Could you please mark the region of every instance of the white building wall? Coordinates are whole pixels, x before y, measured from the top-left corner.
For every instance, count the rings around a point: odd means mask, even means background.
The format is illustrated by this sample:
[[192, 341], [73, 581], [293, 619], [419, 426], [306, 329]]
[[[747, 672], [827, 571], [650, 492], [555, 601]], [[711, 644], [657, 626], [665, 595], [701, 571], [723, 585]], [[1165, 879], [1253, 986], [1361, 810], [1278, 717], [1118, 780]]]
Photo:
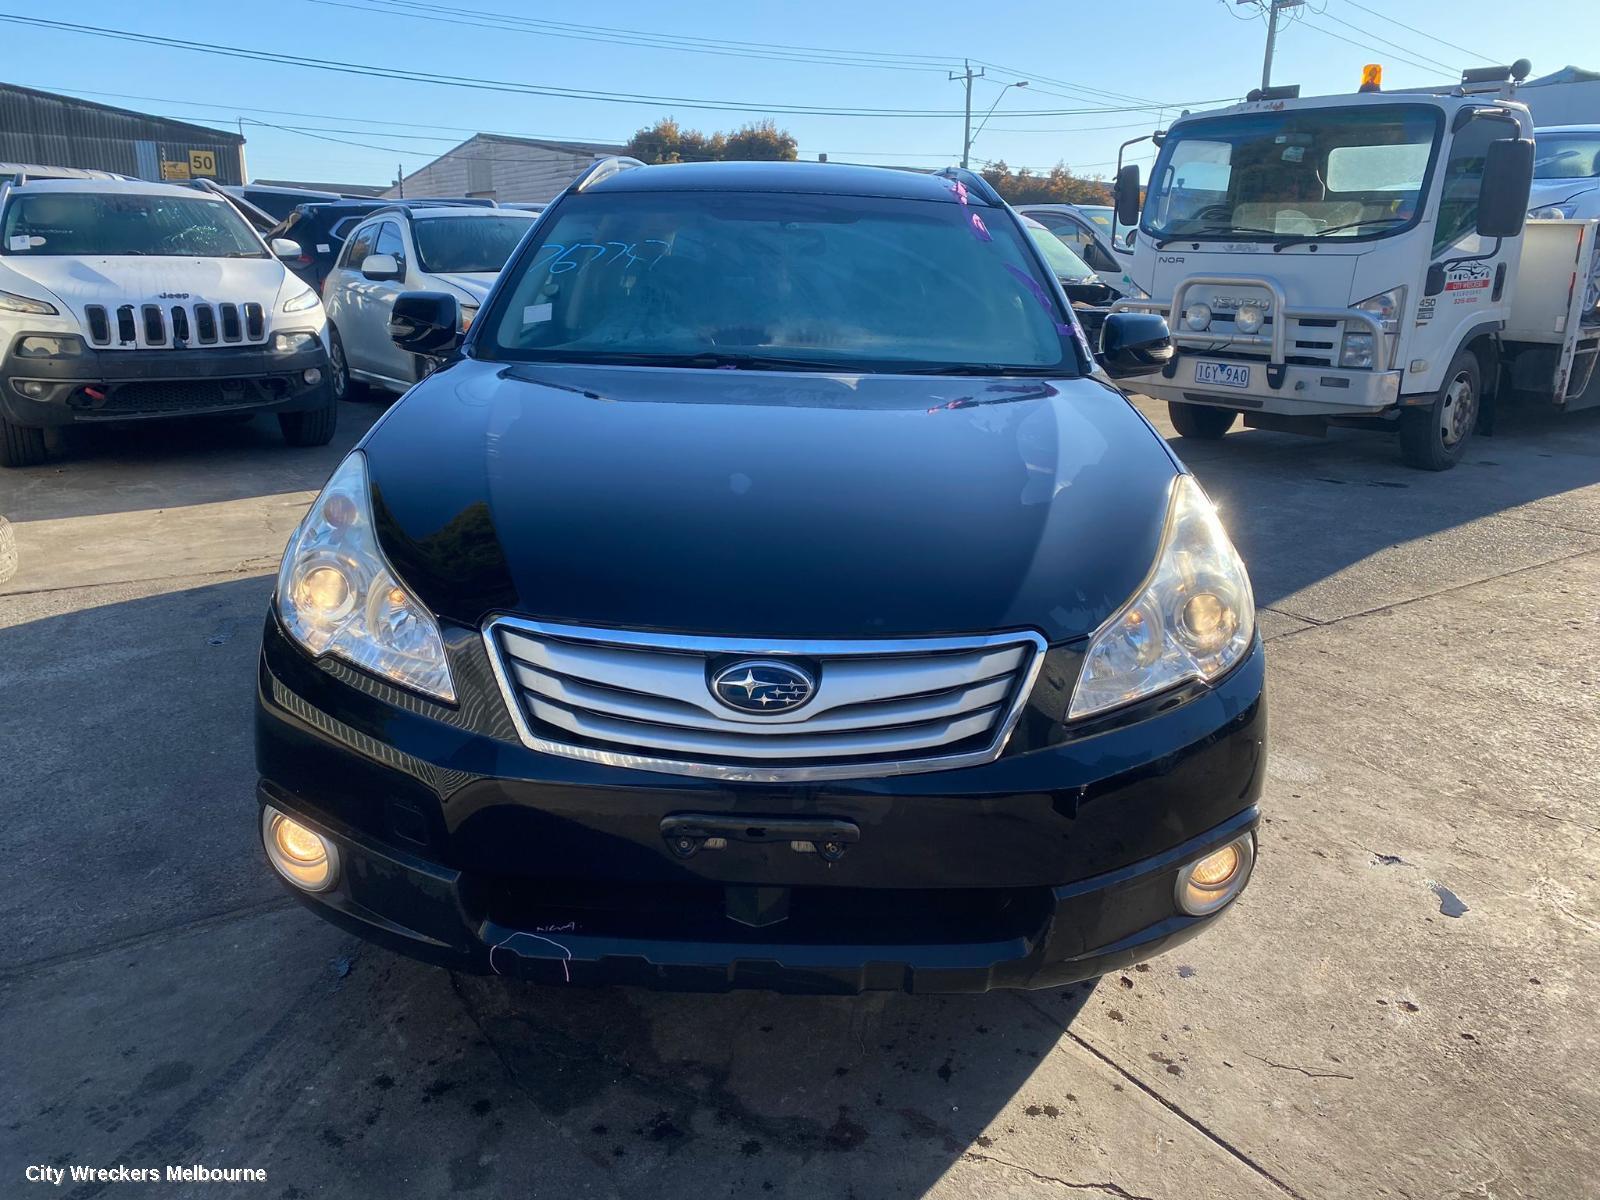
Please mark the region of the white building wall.
[[[405, 178], [403, 191], [406, 198], [484, 195], [501, 202], [549, 202], [600, 154], [591, 152], [571, 151], [475, 137]], [[400, 196], [400, 188], [391, 188], [387, 196]], [[488, 187], [473, 187], [486, 182]]]
[[1536, 126], [1575, 125], [1600, 124], [1600, 81], [1577, 82], [1551, 84], [1520, 88], [1516, 94], [1516, 99], [1529, 107]]

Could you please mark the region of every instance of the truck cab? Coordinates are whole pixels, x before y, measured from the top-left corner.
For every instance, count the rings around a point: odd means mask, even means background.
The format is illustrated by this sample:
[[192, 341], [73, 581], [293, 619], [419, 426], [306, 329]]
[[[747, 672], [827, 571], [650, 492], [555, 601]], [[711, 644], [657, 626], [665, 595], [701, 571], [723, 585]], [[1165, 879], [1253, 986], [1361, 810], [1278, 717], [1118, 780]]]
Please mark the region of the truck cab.
[[[1398, 431], [1407, 463], [1432, 470], [1455, 465], [1514, 359], [1526, 347], [1504, 336], [1514, 326], [1533, 158], [1532, 120], [1505, 78], [1473, 81], [1434, 93], [1364, 93], [1301, 99], [1296, 88], [1272, 89], [1238, 105], [1182, 117], [1162, 136], [1141, 213], [1137, 207], [1137, 168], [1122, 171], [1118, 197], [1127, 217], [1139, 213], [1132, 274], [1152, 297], [1117, 305], [1167, 314], [1177, 352], [1167, 368], [1141, 389], [1169, 403], [1174, 424], [1185, 437], [1220, 437], [1242, 412], [1248, 425], [1321, 434], [1330, 423]], [[1568, 291], [1571, 261], [1535, 285]], [[1575, 309], [1554, 340], [1563, 343], [1587, 315]], [[1593, 231], [1582, 243], [1585, 280], [1592, 274]], [[1518, 382], [1548, 392], [1555, 381], [1553, 373]], [[1580, 380], [1567, 370], [1560, 399]], [[1561, 349], [1556, 359], [1571, 368], [1574, 350]]]

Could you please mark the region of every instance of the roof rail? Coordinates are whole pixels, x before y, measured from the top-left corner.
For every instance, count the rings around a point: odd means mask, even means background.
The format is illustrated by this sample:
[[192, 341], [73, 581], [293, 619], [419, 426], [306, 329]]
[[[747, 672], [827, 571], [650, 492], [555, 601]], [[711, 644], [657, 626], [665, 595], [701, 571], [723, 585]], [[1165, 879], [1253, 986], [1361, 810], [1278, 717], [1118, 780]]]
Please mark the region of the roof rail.
[[993, 185], [979, 173], [968, 168], [951, 166], [933, 173], [937, 176], [954, 180], [961, 183], [971, 192], [975, 192], [992, 205], [1003, 206], [1005, 202]]
[[628, 156], [607, 156], [596, 161], [576, 178], [569, 186], [569, 190], [580, 193], [590, 185], [625, 170], [648, 165], [639, 159]]

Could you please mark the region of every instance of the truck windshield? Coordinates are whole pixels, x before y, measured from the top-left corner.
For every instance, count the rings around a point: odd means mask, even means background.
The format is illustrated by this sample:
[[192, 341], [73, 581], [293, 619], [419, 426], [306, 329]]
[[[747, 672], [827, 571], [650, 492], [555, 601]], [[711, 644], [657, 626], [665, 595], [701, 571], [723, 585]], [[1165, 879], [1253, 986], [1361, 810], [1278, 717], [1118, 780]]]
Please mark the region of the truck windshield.
[[1580, 133], [1551, 133], [1536, 131], [1535, 179], [1542, 180], [1583, 179], [1600, 177], [1600, 130]]
[[430, 217], [413, 221], [413, 229], [422, 268], [429, 273], [498, 273], [532, 224], [532, 216]]
[[1439, 112], [1431, 106], [1398, 104], [1249, 113], [1185, 122], [1169, 133], [1152, 174], [1141, 227], [1153, 237], [1240, 240], [1368, 238], [1390, 235], [1412, 226], [1420, 218], [1422, 197], [1440, 128]]
[[130, 193], [40, 192], [13, 196], [0, 223], [0, 253], [39, 256], [149, 256], [227, 258], [264, 258], [267, 254], [247, 223], [222, 199]]
[[1071, 323], [1015, 221], [1005, 210], [969, 202], [954, 190], [947, 200], [773, 192], [657, 191], [575, 194], [560, 201], [511, 265], [494, 310], [481, 322], [475, 354], [493, 359], [860, 372], [1002, 373], [1010, 370], [1072, 375], [1079, 373]]

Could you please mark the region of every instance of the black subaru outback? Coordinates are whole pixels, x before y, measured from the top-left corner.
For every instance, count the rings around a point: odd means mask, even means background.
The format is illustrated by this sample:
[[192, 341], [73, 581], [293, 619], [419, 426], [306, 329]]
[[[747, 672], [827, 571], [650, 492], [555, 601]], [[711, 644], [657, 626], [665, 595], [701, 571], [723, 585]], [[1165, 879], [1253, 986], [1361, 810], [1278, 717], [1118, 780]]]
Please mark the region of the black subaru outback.
[[267, 856], [294, 893], [330, 920], [407, 953], [455, 968], [576, 984], [619, 982], [688, 989], [968, 991], [1064, 984], [1149, 956], [1204, 929], [1240, 894], [1252, 869], [1266, 735], [1263, 658], [1246, 571], [1202, 489], [1107, 377], [1155, 370], [1171, 352], [1160, 317], [1116, 313], [1105, 322], [1097, 362], [1055, 279], [1016, 216], [979, 177], [796, 163], [639, 164], [598, 163], [543, 214], [464, 336], [453, 297], [418, 292], [398, 298], [390, 331], [405, 349], [448, 360], [391, 409], [335, 472], [288, 544], [263, 638], [258, 706], [259, 823]]

